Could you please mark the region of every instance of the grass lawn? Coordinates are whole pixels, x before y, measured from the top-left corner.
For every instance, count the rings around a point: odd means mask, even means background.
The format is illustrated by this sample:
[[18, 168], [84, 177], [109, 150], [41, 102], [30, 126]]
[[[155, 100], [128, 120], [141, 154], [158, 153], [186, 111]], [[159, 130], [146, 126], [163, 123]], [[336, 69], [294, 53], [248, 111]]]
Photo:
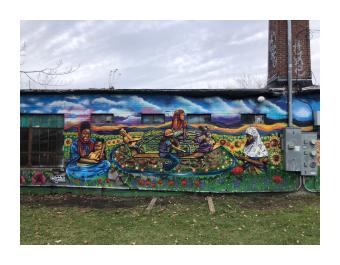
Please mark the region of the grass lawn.
[[213, 196], [216, 213], [210, 214], [207, 202], [204, 196], [190, 195], [171, 197], [159, 197], [150, 214], [146, 214], [145, 210], [152, 197], [117, 197], [73, 195], [69, 194], [61, 195], [21, 195], [20, 227], [21, 235], [21, 244], [320, 244], [320, 199], [318, 194], [258, 194]]

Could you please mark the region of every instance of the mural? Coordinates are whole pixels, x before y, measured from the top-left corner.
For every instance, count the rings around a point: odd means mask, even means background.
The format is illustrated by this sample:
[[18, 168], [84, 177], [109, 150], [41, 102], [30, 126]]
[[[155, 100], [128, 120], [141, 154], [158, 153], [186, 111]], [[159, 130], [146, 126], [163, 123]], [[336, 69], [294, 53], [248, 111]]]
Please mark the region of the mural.
[[[301, 184], [299, 174], [283, 170], [283, 152], [280, 147], [280, 138], [283, 128], [287, 126], [286, 98], [282, 96], [268, 99], [262, 103], [257, 102], [256, 98], [230, 99], [219, 97], [194, 98], [177, 96], [125, 95], [55, 95], [21, 96], [21, 113], [63, 113], [65, 118], [64, 131], [64, 156], [65, 172], [55, 172], [51, 169], [21, 169], [20, 185], [58, 185], [89, 186], [113, 188], [126, 187], [130, 189], [211, 192], [244, 192], [293, 191], [298, 189]], [[294, 123], [300, 126], [303, 131], [311, 131], [313, 127], [313, 111], [319, 110], [319, 95], [294, 96]], [[149, 114], [156, 113], [165, 113], [165, 122], [161, 124], [141, 124], [141, 113]], [[240, 113], [255, 114], [266, 114], [265, 124], [243, 124]], [[91, 122], [91, 114], [113, 113], [115, 122], [111, 125]], [[187, 123], [187, 114], [206, 114], [211, 113], [211, 123]]]

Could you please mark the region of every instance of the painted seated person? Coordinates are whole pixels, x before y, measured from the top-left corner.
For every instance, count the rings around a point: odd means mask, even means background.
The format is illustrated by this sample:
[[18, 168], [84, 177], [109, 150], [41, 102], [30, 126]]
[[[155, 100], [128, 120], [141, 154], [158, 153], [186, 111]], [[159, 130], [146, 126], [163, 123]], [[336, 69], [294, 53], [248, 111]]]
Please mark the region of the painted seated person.
[[133, 138], [126, 130], [122, 128], [119, 132], [122, 137], [123, 137], [123, 141], [130, 149], [133, 153], [140, 153], [141, 151], [139, 147], [135, 144], [140, 140], [140, 138], [136, 139]]
[[97, 161], [106, 160], [105, 151], [105, 144], [103, 139], [97, 139], [94, 144], [94, 151], [89, 154], [89, 159]]
[[265, 146], [262, 141], [257, 129], [253, 127], [246, 128], [246, 136], [247, 140], [243, 151], [245, 156], [237, 156], [237, 158], [244, 161], [243, 167], [251, 172], [255, 172], [257, 174], [261, 173], [262, 170], [266, 170], [268, 161], [268, 152]]
[[177, 144], [174, 143], [174, 139], [173, 138], [174, 134], [172, 130], [170, 129], [166, 129], [162, 138], [159, 144], [159, 156], [171, 161], [167, 162], [163, 165], [163, 169], [167, 171], [168, 171], [174, 168], [180, 163], [180, 159], [178, 158], [176, 154], [175, 154], [170, 151], [175, 150], [180, 152], [184, 152], [185, 151], [180, 148], [179, 148]]
[[200, 132], [196, 135], [195, 140], [195, 141], [199, 146], [196, 152], [204, 154], [209, 152], [212, 151], [215, 143], [209, 130], [207, 126], [199, 126], [199, 128]]
[[102, 176], [107, 176], [108, 171], [110, 167], [110, 162], [105, 159], [104, 151], [105, 145], [103, 140], [94, 141], [91, 137], [90, 123], [85, 121], [81, 123], [79, 128], [78, 135], [78, 140], [73, 142], [70, 149], [70, 159], [66, 167], [66, 174], [70, 177], [75, 179], [84, 180], [90, 180], [97, 177]]

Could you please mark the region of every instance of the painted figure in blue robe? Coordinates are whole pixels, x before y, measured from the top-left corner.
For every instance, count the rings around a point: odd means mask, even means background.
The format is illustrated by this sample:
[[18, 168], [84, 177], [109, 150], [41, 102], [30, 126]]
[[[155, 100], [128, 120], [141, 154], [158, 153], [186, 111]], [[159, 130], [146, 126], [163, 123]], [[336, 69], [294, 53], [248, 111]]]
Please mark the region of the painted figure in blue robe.
[[78, 140], [73, 142], [71, 146], [70, 153], [70, 160], [66, 167], [66, 174], [71, 178], [80, 180], [80, 184], [95, 179], [98, 177], [107, 177], [108, 171], [110, 167], [110, 162], [106, 160], [105, 155], [105, 144], [103, 140], [97, 140], [91, 139], [91, 135], [90, 126], [89, 122], [81, 122], [78, 136]]
[[173, 140], [174, 132], [170, 129], [166, 129], [162, 138], [159, 144], [159, 156], [168, 160], [167, 162], [163, 164], [163, 169], [167, 171], [169, 171], [174, 168], [180, 163], [180, 159], [174, 154], [171, 152], [173, 149], [179, 152], [186, 152], [175, 145], [178, 143]]

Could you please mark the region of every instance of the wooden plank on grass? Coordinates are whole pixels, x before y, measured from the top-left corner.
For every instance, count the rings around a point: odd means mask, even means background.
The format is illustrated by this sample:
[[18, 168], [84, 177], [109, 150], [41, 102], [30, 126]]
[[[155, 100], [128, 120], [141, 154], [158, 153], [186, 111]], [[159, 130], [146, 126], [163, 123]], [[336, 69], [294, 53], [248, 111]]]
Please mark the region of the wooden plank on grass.
[[209, 196], [207, 197], [209, 209], [211, 214], [214, 214], [215, 212], [215, 208], [213, 202], [212, 197]]
[[157, 200], [157, 198], [153, 197], [148, 206], [146, 209], [146, 212], [149, 213], [150, 213]]

